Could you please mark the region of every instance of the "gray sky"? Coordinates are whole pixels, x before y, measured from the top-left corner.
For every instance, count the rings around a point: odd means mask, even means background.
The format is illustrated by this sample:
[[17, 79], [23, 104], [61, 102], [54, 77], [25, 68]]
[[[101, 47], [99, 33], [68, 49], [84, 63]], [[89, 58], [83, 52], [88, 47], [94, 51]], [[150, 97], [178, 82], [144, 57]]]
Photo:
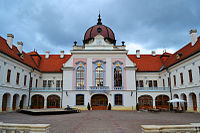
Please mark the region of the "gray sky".
[[190, 41], [189, 29], [196, 29], [200, 32], [200, 7], [199, 9], [200, 1], [198, 0], [58, 0], [0, 0], [0, 36], [6, 37], [6, 33], [13, 33], [15, 37], [14, 40], [15, 45], [19, 41], [23, 41], [24, 45], [23, 49], [27, 52], [31, 51], [35, 48], [40, 53], [44, 53], [47, 49], [52, 53], [58, 53], [63, 49], [67, 54], [72, 49], [73, 43], [75, 40], [82, 45], [82, 40], [87, 29], [97, 23], [97, 18], [99, 10], [101, 11], [102, 23], [112, 29], [115, 35], [118, 44], [121, 44], [121, 41], [125, 41], [130, 53], [135, 53], [135, 49], [141, 49], [141, 53], [149, 54], [151, 50], [155, 50], [160, 53], [165, 48], [169, 53], [179, 49]]

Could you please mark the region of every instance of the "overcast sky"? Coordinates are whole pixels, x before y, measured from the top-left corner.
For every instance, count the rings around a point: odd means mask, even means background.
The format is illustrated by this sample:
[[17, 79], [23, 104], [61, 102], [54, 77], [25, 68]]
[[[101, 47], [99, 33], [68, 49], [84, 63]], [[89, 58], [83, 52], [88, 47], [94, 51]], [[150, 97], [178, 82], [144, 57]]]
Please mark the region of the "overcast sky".
[[169, 52], [174, 52], [190, 42], [190, 37], [189, 33], [190, 29], [197, 29], [200, 33], [200, 0], [0, 0], [0, 36], [6, 38], [6, 34], [10, 33], [14, 34], [14, 45], [19, 41], [23, 41], [24, 45], [23, 50], [27, 52], [31, 51], [35, 49], [40, 53], [44, 53], [47, 49], [52, 53], [59, 53], [62, 49], [67, 53], [72, 50], [73, 42], [76, 41], [82, 45], [82, 41], [85, 33], [88, 28], [96, 24], [99, 10], [101, 11], [102, 23], [112, 29], [115, 35], [118, 44], [121, 44], [121, 41], [125, 41], [129, 53], [135, 53], [135, 49], [140, 49], [142, 54], [149, 54], [153, 49], [160, 53], [165, 49]]

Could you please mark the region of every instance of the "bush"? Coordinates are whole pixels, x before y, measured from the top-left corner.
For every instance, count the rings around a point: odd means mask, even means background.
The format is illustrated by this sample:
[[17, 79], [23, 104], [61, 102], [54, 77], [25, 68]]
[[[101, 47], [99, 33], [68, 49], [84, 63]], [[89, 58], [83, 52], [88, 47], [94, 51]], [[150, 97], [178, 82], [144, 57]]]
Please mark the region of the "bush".
[[109, 102], [108, 109], [109, 110], [111, 110], [111, 104]]
[[170, 103], [170, 111], [173, 111], [173, 105], [174, 104]]
[[88, 101], [87, 109], [90, 110], [91, 108], [89, 103]]
[[139, 111], [139, 104], [137, 102], [136, 106], [136, 110]]

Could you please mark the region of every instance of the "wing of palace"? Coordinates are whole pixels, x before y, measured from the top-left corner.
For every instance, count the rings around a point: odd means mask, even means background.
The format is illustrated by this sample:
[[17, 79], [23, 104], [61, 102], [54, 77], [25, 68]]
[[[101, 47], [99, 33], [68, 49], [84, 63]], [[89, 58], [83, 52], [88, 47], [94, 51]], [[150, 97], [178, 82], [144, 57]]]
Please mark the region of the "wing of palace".
[[154, 108], [169, 109], [169, 100], [176, 98], [182, 99], [186, 101], [183, 105], [176, 104], [189, 111], [200, 111], [200, 39], [197, 35], [197, 30], [190, 30], [191, 40], [188, 40], [188, 43], [174, 53], [168, 53], [165, 51], [161, 54], [156, 54], [154, 50], [151, 54], [140, 54], [140, 50], [136, 50], [136, 54], [129, 54], [124, 41], [117, 45], [114, 33], [110, 28], [102, 24], [100, 14], [97, 24], [89, 28], [84, 35], [84, 39], [82, 44], [78, 44], [74, 42], [73, 47], [69, 54], [65, 54], [63, 50], [58, 54], [52, 54], [47, 50], [45, 54], [41, 54], [36, 51], [24, 52], [23, 47], [23, 42], [17, 42], [17, 46], [13, 44], [14, 34], [7, 34], [7, 38], [0, 37], [0, 112], [5, 111], [14, 111], [20, 108], [66, 108], [67, 106], [74, 107], [84, 110], [89, 106], [94, 110], [106, 110], [110, 105], [112, 110], [135, 110], [137, 104], [141, 110]]

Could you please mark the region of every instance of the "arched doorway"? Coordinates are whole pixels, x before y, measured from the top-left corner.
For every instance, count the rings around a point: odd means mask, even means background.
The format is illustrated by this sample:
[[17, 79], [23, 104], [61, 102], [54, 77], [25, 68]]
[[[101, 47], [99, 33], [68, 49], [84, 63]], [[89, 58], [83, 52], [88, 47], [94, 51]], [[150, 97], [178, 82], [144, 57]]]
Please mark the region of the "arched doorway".
[[47, 108], [60, 108], [60, 97], [56, 95], [51, 95], [47, 97]]
[[26, 95], [22, 95], [22, 99], [20, 101], [20, 109], [23, 109], [25, 105], [25, 103], [27, 96]]
[[13, 96], [12, 106], [12, 110], [16, 110], [16, 107], [20, 106], [19, 105], [19, 96], [20, 95], [16, 94]]
[[97, 95], [93, 95], [91, 98], [91, 102], [92, 110], [107, 110], [108, 100], [107, 96], [103, 94], [95, 94]]
[[[175, 98], [179, 99], [179, 96], [176, 94], [175, 93], [173, 98]], [[177, 102], [177, 106], [176, 104], [177, 109], [179, 109], [179, 102]]]
[[187, 98], [185, 94], [183, 92], [181, 95], [181, 99], [185, 100], [184, 105], [184, 110], [187, 110]]
[[168, 100], [169, 102], [169, 97], [166, 95], [160, 95], [158, 96], [157, 96], [155, 100], [156, 108], [159, 109], [169, 109], [169, 105]]
[[10, 100], [10, 94], [9, 93], [5, 93], [3, 96], [2, 103], [2, 111], [7, 111], [8, 106], [9, 106], [11, 101]]
[[190, 93], [189, 95], [190, 101], [191, 106], [192, 105], [194, 111], [197, 111], [197, 103], [196, 94], [194, 93]]
[[139, 109], [149, 109], [153, 108], [153, 98], [149, 95], [143, 95], [138, 98], [139, 105]]
[[33, 95], [31, 99], [31, 108], [33, 109], [37, 109], [44, 108], [44, 97], [41, 95]]

